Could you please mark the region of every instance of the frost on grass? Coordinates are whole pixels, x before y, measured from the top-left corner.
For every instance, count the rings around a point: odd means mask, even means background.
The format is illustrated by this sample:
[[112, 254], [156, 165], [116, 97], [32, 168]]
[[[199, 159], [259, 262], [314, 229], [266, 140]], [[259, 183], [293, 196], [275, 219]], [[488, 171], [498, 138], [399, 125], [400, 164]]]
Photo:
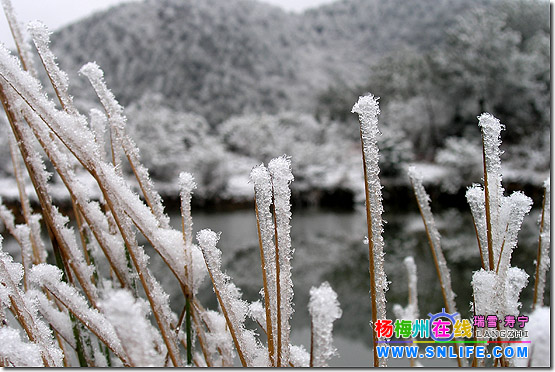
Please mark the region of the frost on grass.
[[[220, 306], [225, 317], [241, 362], [245, 366], [268, 366], [267, 353], [256, 339], [252, 331], [245, 329], [244, 324], [248, 311], [248, 303], [241, 298], [241, 291], [230, 281], [230, 277], [221, 271], [221, 252], [216, 246], [220, 235], [208, 229], [204, 229], [197, 233], [197, 239], [204, 256], [205, 260]], [[266, 359], [263, 358], [265, 353]]]
[[150, 312], [148, 305], [145, 300], [134, 298], [129, 291], [120, 289], [108, 290], [99, 306], [105, 316], [113, 326], [128, 356], [136, 367], [143, 367], [164, 366], [165, 348], [160, 352], [156, 350], [157, 346], [162, 344], [162, 339], [158, 332], [152, 325], [147, 318]]
[[550, 178], [548, 178], [544, 183], [544, 187], [545, 191], [543, 203], [543, 210], [540, 219], [540, 234], [538, 252], [538, 258], [536, 262], [536, 277], [534, 306], [542, 306], [545, 288], [546, 279], [546, 275], [550, 265], [550, 236], [551, 232], [550, 225]]
[[56, 308], [55, 304], [48, 300], [45, 294], [37, 290], [32, 290], [27, 292], [30, 298], [37, 298], [39, 311], [42, 315], [59, 335], [74, 348], [76, 347], [73, 331], [73, 326], [67, 310], [63, 311]]
[[40, 348], [35, 344], [22, 340], [19, 331], [8, 326], [0, 327], [0, 351], [0, 361], [4, 367], [43, 367], [44, 365], [41, 356]]
[[450, 271], [447, 265], [440, 242], [440, 235], [437, 229], [430, 205], [430, 198], [423, 186], [422, 181], [422, 176], [415, 171], [414, 167], [410, 167], [408, 173], [411, 180], [425, 227], [427, 232], [433, 255], [436, 260], [439, 279], [443, 291], [448, 312], [452, 313], [456, 311], [455, 294], [452, 289]]
[[[267, 343], [273, 347], [277, 332], [277, 284], [274, 237], [275, 228], [271, 210], [272, 200], [272, 186], [270, 173], [264, 165], [260, 164], [252, 169], [250, 176], [254, 186], [256, 205], [256, 213], [258, 226], [259, 240], [261, 247], [261, 253], [262, 271], [265, 281], [265, 286], [263, 292], [266, 309], [265, 319], [263, 323], [269, 338]], [[267, 329], [267, 322], [269, 322], [271, 329]]]
[[132, 140], [125, 132], [126, 118], [123, 112], [123, 108], [118, 102], [113, 94], [108, 88], [104, 80], [104, 73], [97, 64], [92, 62], [84, 65], [79, 71], [88, 78], [106, 111], [110, 125], [113, 130], [113, 135], [117, 140], [117, 144], [122, 146], [134, 172], [140, 187], [149, 206], [163, 228], [169, 228], [169, 218], [165, 213], [161, 197], [155, 189], [154, 184], [147, 169], [140, 162], [140, 157], [138, 148]]
[[68, 91], [69, 87], [69, 80], [67, 74], [60, 69], [56, 61], [56, 58], [50, 49], [50, 33], [45, 25], [38, 21], [33, 21], [28, 24], [27, 28], [32, 37], [42, 62], [61, 102], [64, 109], [71, 114], [77, 114], [77, 112], [73, 105], [73, 100]]
[[31, 271], [30, 280], [38, 285], [44, 287], [73, 314], [78, 319], [98, 337], [121, 359], [128, 362], [120, 340], [117, 335], [112, 324], [97, 310], [89, 307], [84, 297], [80, 295], [74, 287], [62, 282], [62, 273], [57, 267], [46, 264], [41, 264], [34, 267]]
[[522, 344], [524, 345], [528, 345], [528, 358], [516, 358], [514, 361], [516, 367], [551, 367], [551, 350], [550, 346], [551, 340], [550, 336], [551, 312], [549, 307], [537, 307], [529, 316], [529, 320], [524, 329], [528, 331], [528, 337], [523, 338], [522, 341], [531, 341], [531, 344]]
[[233, 360], [235, 353], [233, 345], [233, 340], [229, 331], [228, 331], [225, 317], [221, 314], [215, 311], [207, 310], [202, 313], [202, 320], [206, 323], [208, 330], [206, 333], [206, 340], [207, 350], [215, 362], [214, 366], [228, 367], [233, 366]]
[[489, 268], [489, 260], [488, 245], [486, 229], [486, 218], [484, 196], [484, 190], [482, 186], [477, 184], [475, 184], [468, 188], [466, 194], [466, 198], [471, 210], [476, 230], [479, 247], [481, 255], [482, 265], [483, 268]]
[[504, 127], [495, 117], [488, 113], [485, 113], [478, 117], [482, 133], [484, 167], [485, 171], [484, 177], [486, 201], [486, 216], [489, 216], [488, 227], [488, 242], [491, 246], [489, 249], [494, 251], [494, 261], [500, 250], [501, 244], [502, 227], [500, 223], [503, 194], [501, 166], [501, 152], [500, 148], [501, 142], [500, 134]]
[[359, 98], [358, 102], [352, 107], [352, 112], [359, 115], [362, 146], [364, 161], [364, 166], [367, 183], [368, 204], [367, 207], [370, 213], [371, 225], [370, 243], [373, 248], [374, 264], [374, 270], [376, 274], [377, 295], [383, 299], [379, 299], [378, 318], [385, 319], [385, 292], [387, 289], [387, 281], [383, 267], [384, 254], [383, 251], [384, 244], [382, 235], [383, 231], [383, 226], [382, 215], [383, 211], [381, 185], [379, 178], [379, 150], [377, 144], [378, 138], [381, 134], [378, 127], [378, 116], [380, 113], [378, 98], [370, 94]]
[[308, 308], [311, 315], [312, 325], [313, 349], [313, 358], [312, 363], [314, 367], [327, 367], [327, 361], [336, 353], [336, 349], [333, 345], [333, 339], [332, 335], [333, 327], [333, 322], [341, 317], [342, 313], [339, 303], [337, 299], [337, 294], [326, 281], [319, 288], [312, 287], [310, 291], [310, 296]]
[[19, 53], [22, 57], [24, 69], [30, 72], [32, 76], [37, 76], [37, 73], [33, 64], [33, 58], [29, 44], [25, 39], [21, 30], [21, 26], [18, 21], [12, 5], [10, 0], [2, 0], [2, 4], [10, 29]]
[[414, 320], [418, 319], [419, 315], [418, 305], [417, 284], [417, 270], [416, 265], [412, 256], [409, 256], [404, 259], [404, 263], [407, 271], [408, 281], [408, 290], [409, 296], [408, 305], [404, 308], [397, 304], [394, 305], [393, 309], [395, 316], [399, 319]]
[[276, 269], [276, 276], [279, 283], [280, 290], [279, 303], [281, 318], [280, 320], [281, 330], [277, 331], [281, 333], [281, 365], [289, 365], [289, 355], [290, 319], [294, 310], [293, 307], [293, 284], [291, 276], [291, 262], [293, 251], [291, 244], [290, 226], [291, 214], [291, 206], [290, 201], [291, 195], [290, 184], [293, 180], [293, 175], [291, 169], [291, 161], [286, 155], [272, 159], [268, 165], [268, 169], [271, 176], [274, 196], [275, 227], [278, 253], [277, 251], [276, 256], [280, 258], [275, 267], [279, 267], [279, 275]]

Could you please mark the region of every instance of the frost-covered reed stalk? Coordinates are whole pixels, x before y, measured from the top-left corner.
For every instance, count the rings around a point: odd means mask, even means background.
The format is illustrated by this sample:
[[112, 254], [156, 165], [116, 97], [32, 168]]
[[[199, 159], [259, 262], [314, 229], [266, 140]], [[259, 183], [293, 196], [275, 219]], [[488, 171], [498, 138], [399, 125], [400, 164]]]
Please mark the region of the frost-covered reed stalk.
[[[437, 229], [430, 205], [430, 198], [425, 189], [422, 183], [422, 176], [418, 174], [414, 167], [410, 167], [408, 172], [414, 191], [419, 209], [425, 228], [439, 281], [446, 310], [449, 313], [457, 313], [455, 298], [456, 295], [452, 289], [450, 271], [447, 265], [440, 242], [440, 235]], [[457, 355], [457, 360], [459, 367], [466, 366], [466, 361]], [[461, 318], [458, 314], [457, 318]]]
[[386, 366], [386, 358], [377, 358], [378, 337], [373, 328], [378, 319], [386, 319], [386, 304], [385, 293], [388, 288], [387, 280], [384, 268], [384, 243], [382, 235], [383, 231], [382, 213], [383, 213], [381, 186], [379, 178], [379, 151], [377, 143], [380, 133], [378, 127], [379, 106], [377, 97], [370, 94], [365, 96], [361, 96], [356, 104], [352, 107], [352, 112], [359, 115], [365, 185], [366, 206], [369, 252], [369, 266], [372, 308], [372, 327], [374, 358], [374, 366]]
[[252, 330], [247, 330], [244, 325], [248, 309], [248, 303], [241, 299], [241, 291], [230, 280], [229, 276], [222, 272], [221, 267], [221, 252], [216, 246], [219, 239], [219, 235], [208, 229], [203, 229], [197, 235], [197, 239], [202, 250], [214, 289], [223, 314], [225, 318], [241, 363], [245, 367], [263, 367], [269, 365], [268, 354], [256, 339]]
[[408, 173], [409, 177], [411, 181], [417, 201], [420, 212], [425, 228], [435, 265], [445, 305], [445, 308], [448, 313], [452, 313], [456, 312], [455, 294], [452, 289], [450, 271], [447, 265], [440, 242], [440, 235], [437, 229], [430, 205], [430, 198], [423, 186], [422, 181], [422, 176], [418, 173], [414, 167], [410, 167]]
[[277, 298], [276, 263], [275, 259], [276, 255], [275, 246], [273, 242], [275, 230], [271, 209], [273, 196], [272, 191], [271, 177], [266, 167], [262, 163], [251, 170], [251, 179], [254, 185], [255, 193], [255, 210], [257, 221], [263, 285], [263, 290], [265, 309], [265, 326], [268, 343], [269, 358], [273, 367], [277, 366], [276, 355], [276, 342], [275, 338], [278, 334], [277, 325]]
[[[527, 284], [528, 276], [522, 269], [511, 267], [511, 259], [512, 253], [517, 244], [518, 233], [521, 227], [525, 215], [531, 210], [532, 200], [521, 192], [515, 192], [506, 198], [503, 194], [500, 151], [501, 140], [499, 135], [504, 127], [492, 114], [485, 113], [478, 117], [482, 134], [484, 169], [484, 178], [483, 199], [479, 194], [482, 190], [480, 186], [474, 185], [467, 192], [467, 197], [473, 216], [484, 268], [474, 273], [472, 281], [474, 301], [473, 305], [475, 314], [496, 314], [501, 320], [507, 315], [517, 315], [520, 307], [519, 296], [521, 291]], [[513, 362], [510, 358], [503, 357], [495, 362], [505, 366], [511, 366]], [[487, 241], [487, 266], [486, 263], [486, 253], [483, 246]], [[503, 329], [503, 325], [498, 325], [497, 329]]]
[[327, 361], [336, 353], [336, 349], [333, 345], [333, 339], [332, 335], [333, 327], [333, 322], [341, 317], [342, 313], [337, 298], [337, 294], [331, 287], [328, 282], [324, 282], [318, 287], [312, 287], [310, 291], [310, 296], [308, 308], [311, 316], [311, 350], [310, 367], [328, 367]]
[[546, 275], [550, 265], [550, 228], [550, 178], [547, 178], [544, 184], [544, 195], [542, 207], [542, 211], [540, 221], [540, 232], [536, 265], [536, 269], [534, 291], [534, 295], [532, 309], [543, 306], [543, 302], [546, 279]]
[[275, 255], [277, 290], [277, 366], [288, 366], [290, 357], [289, 343], [290, 329], [289, 321], [293, 312], [293, 285], [291, 277], [291, 260], [293, 252], [291, 245], [290, 227], [291, 213], [291, 208], [290, 199], [291, 195], [290, 184], [293, 180], [293, 175], [291, 171], [291, 163], [289, 158], [285, 156], [272, 159], [267, 166], [271, 176], [274, 200], [275, 248]]
[[[408, 256], [403, 261], [407, 271], [408, 283], [408, 305], [404, 308], [398, 304], [394, 304], [393, 311], [397, 319], [402, 319], [414, 321], [419, 318], [417, 283], [418, 282], [417, 275], [417, 269], [413, 256]], [[416, 364], [415, 358], [410, 358], [410, 366], [415, 368]], [[415, 339], [411, 337], [411, 339]]]

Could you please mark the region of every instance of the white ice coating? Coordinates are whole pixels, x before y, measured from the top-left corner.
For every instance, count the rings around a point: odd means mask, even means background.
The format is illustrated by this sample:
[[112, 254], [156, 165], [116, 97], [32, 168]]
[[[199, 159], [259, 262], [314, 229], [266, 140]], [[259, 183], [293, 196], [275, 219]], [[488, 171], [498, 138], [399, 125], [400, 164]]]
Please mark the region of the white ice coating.
[[96, 63], [91, 62], [86, 64], [80, 69], [80, 73], [86, 76], [90, 81], [107, 113], [109, 123], [112, 128], [114, 133], [122, 147], [130, 163], [145, 197], [148, 201], [153, 213], [156, 217], [163, 228], [169, 228], [169, 217], [164, 213], [164, 209], [161, 197], [155, 189], [154, 184], [149, 175], [148, 171], [140, 161], [140, 157], [138, 148], [132, 140], [125, 132], [126, 118], [123, 112], [123, 108], [118, 102], [113, 94], [108, 88], [103, 78], [104, 73]]
[[[250, 176], [254, 186], [258, 221], [260, 232], [260, 239], [262, 243], [262, 257], [267, 283], [267, 291], [268, 303], [264, 305], [268, 307], [269, 311], [272, 336], [274, 345], [277, 341], [277, 304], [276, 275], [275, 246], [274, 241], [275, 227], [271, 209], [272, 201], [272, 188], [271, 177], [266, 167], [262, 163], [252, 169]], [[265, 319], [264, 324], [267, 324]]]
[[485, 206], [485, 201], [484, 190], [482, 186], [477, 184], [475, 184], [468, 188], [466, 194], [466, 198], [471, 210], [473, 217], [477, 234], [477, 238], [479, 243], [479, 248], [481, 252], [482, 264], [483, 268], [489, 268], [489, 255], [487, 245], [486, 221]]
[[310, 355], [302, 345], [299, 346], [295, 345], [290, 345], [290, 358], [291, 364], [297, 368], [304, 368], [309, 367], [310, 363]]
[[447, 266], [440, 242], [440, 235], [437, 229], [430, 205], [430, 198], [423, 186], [421, 174], [418, 174], [414, 167], [410, 167], [408, 173], [409, 177], [410, 177], [426, 229], [429, 236], [431, 246], [434, 255], [437, 261], [438, 270], [440, 275], [439, 280], [445, 294], [446, 300], [447, 311], [451, 313], [456, 312], [455, 294], [452, 289], [451, 282], [450, 271]]
[[278, 279], [280, 284], [281, 331], [281, 365], [285, 366], [289, 364], [289, 353], [290, 319], [293, 313], [293, 284], [291, 276], [291, 262], [293, 251], [291, 244], [290, 226], [291, 214], [291, 206], [290, 201], [291, 195], [290, 184], [294, 178], [291, 169], [291, 161], [286, 155], [270, 160], [268, 165], [268, 169], [271, 176], [274, 196], [275, 226], [277, 237], [277, 244], [279, 251], [279, 262], [275, 263], [279, 266], [279, 275]]
[[23, 275], [22, 265], [13, 261], [12, 257], [3, 251], [1, 243], [2, 239], [0, 235], [0, 308], [10, 307], [18, 313], [18, 322], [25, 328], [27, 335], [32, 342], [37, 345], [39, 349], [44, 362], [49, 366], [58, 367], [62, 366], [63, 354], [59, 347], [53, 343], [53, 337], [50, 328], [39, 318], [37, 308], [33, 301], [18, 288]]
[[313, 358], [312, 362], [314, 367], [328, 367], [327, 361], [336, 353], [336, 349], [333, 345], [333, 322], [341, 317], [342, 313], [337, 297], [337, 293], [332, 289], [328, 282], [324, 282], [318, 288], [312, 287], [310, 291], [310, 296], [308, 308], [311, 315], [312, 325], [313, 349]]
[[60, 100], [65, 110], [71, 114], [78, 114], [73, 104], [73, 100], [69, 93], [69, 80], [67, 74], [60, 69], [56, 61], [56, 58], [50, 49], [50, 32], [44, 24], [38, 21], [32, 21], [26, 26], [32, 38], [44, 66]]
[[73, 326], [67, 310], [62, 311], [56, 308], [55, 304], [50, 301], [43, 292], [36, 290], [27, 291], [28, 296], [32, 298], [36, 298], [38, 302], [38, 307], [41, 314], [58, 334], [75, 349], [76, 346], [73, 331]]
[[2, 0], [2, 4], [4, 11], [4, 13], [8, 21], [15, 43], [19, 47], [19, 52], [24, 62], [26, 68], [32, 76], [36, 77], [37, 73], [35, 67], [33, 63], [33, 57], [29, 43], [25, 39], [22, 32], [22, 28], [18, 21], [12, 5], [10, 0]]
[[507, 271], [506, 277], [505, 294], [505, 303], [503, 307], [503, 313], [500, 314], [500, 316], [520, 314], [521, 302], [519, 302], [519, 297], [521, 292], [523, 288], [525, 288], [528, 282], [528, 274], [522, 269], [515, 267], [510, 267]]
[[528, 346], [528, 358], [518, 358], [514, 359], [515, 365], [517, 367], [551, 367], [551, 341], [550, 334], [551, 314], [550, 307], [537, 307], [529, 316], [529, 320], [524, 329], [528, 332], [528, 337], [522, 338], [521, 341], [531, 341], [531, 344], [523, 344]]
[[[515, 192], [508, 197], [502, 197], [502, 205], [500, 219], [501, 224], [499, 228], [501, 233], [502, 243], [499, 253], [493, 255], [499, 262], [495, 261], [496, 269], [502, 279], [506, 271], [510, 266], [512, 252], [517, 244], [519, 232], [525, 215], [530, 212], [532, 205], [532, 200], [521, 192]], [[501, 255], [499, 259], [499, 254]]]
[[[382, 215], [383, 211], [381, 185], [379, 177], [379, 149], [377, 144], [378, 138], [381, 134], [378, 127], [378, 116], [380, 113], [378, 98], [371, 94], [360, 97], [353, 107], [352, 112], [359, 115], [361, 137], [365, 176], [367, 183], [367, 214], [367, 218], [372, 230], [368, 232], [369, 236], [369, 242], [373, 258], [374, 266], [370, 271], [374, 273], [377, 305], [376, 312], [376, 319], [386, 319], [386, 301], [385, 294], [388, 288], [387, 279], [384, 268], [384, 255], [383, 226]], [[380, 358], [380, 365], [385, 367], [385, 358]]]
[[150, 312], [149, 304], [142, 299], [134, 298], [129, 291], [121, 289], [108, 290], [99, 305], [102, 312], [115, 329], [115, 331], [122, 343], [124, 349], [135, 367], [160, 367], [164, 366], [165, 354], [161, 354], [156, 351], [157, 340], [161, 340], [161, 336], [147, 318]]
[[214, 289], [218, 296], [218, 300], [226, 318], [227, 323], [233, 336], [238, 352], [242, 352], [246, 366], [255, 366], [260, 363], [261, 345], [254, 337], [252, 331], [245, 329], [244, 324], [248, 311], [248, 303], [241, 299], [241, 291], [230, 281], [230, 277], [221, 271], [221, 252], [216, 246], [220, 235], [208, 229], [203, 229], [197, 233], [197, 239], [204, 256], [206, 264], [212, 280]]
[[210, 310], [206, 310], [201, 315], [204, 322], [206, 323], [208, 330], [205, 334], [207, 351], [212, 355], [212, 358], [218, 358], [213, 367], [223, 366], [221, 367], [229, 367], [233, 366], [233, 359], [235, 354], [233, 340], [229, 331], [228, 331], [225, 317], [221, 314], [215, 311]]
[[5, 367], [45, 367], [41, 356], [40, 348], [35, 344], [22, 340], [20, 334], [17, 330], [8, 326], [0, 327], [0, 348], [0, 360], [2, 360]]
[[404, 308], [397, 304], [395, 304], [393, 310], [395, 314], [398, 319], [415, 320], [419, 318], [418, 302], [417, 287], [417, 270], [416, 265], [412, 256], [408, 256], [403, 261], [407, 270], [408, 282], [408, 288], [409, 298], [408, 305]]
[[501, 245], [503, 231], [500, 223], [502, 199], [504, 190], [502, 186], [501, 159], [500, 161], [501, 152], [500, 148], [501, 142], [500, 134], [504, 127], [495, 117], [488, 113], [485, 113], [478, 117], [480, 126], [482, 131], [483, 152], [486, 174], [484, 177], [486, 188], [485, 192], [489, 195], [489, 204], [485, 209], [489, 209], [489, 213], [491, 224], [492, 248], [494, 252], [494, 258], [499, 252]]
[[547, 178], [544, 184], [545, 194], [543, 204], [543, 211], [540, 217], [540, 237], [539, 242], [540, 258], [536, 263], [537, 267], [536, 302], [536, 306], [542, 306], [543, 302], [546, 279], [546, 274], [550, 265], [550, 235], [551, 231], [550, 226], [550, 178]]
[[191, 253], [193, 237], [192, 238], [193, 230], [193, 222], [191, 212], [191, 205], [192, 193], [196, 186], [192, 174], [185, 172], [181, 172], [179, 176], [179, 181], [181, 204], [182, 227], [182, 231], [184, 242], [186, 262], [185, 260], [187, 285], [192, 287], [194, 279], [194, 275], [192, 266], [193, 264], [192, 251]]
[[266, 315], [264, 307], [261, 301], [255, 301], [249, 305], [249, 310], [248, 315], [255, 321], [265, 330], [266, 328]]
[[117, 335], [113, 326], [97, 309], [90, 308], [86, 300], [74, 287], [62, 282], [62, 273], [57, 267], [47, 264], [39, 264], [31, 270], [30, 280], [38, 285], [45, 287], [58, 300], [66, 306], [75, 316], [78, 319], [97, 336], [105, 341], [107, 346], [120, 358], [128, 361], [120, 340]]
[[474, 272], [472, 278], [471, 284], [473, 289], [473, 295], [474, 299], [473, 303], [474, 309], [474, 313], [478, 315], [484, 315], [488, 314], [490, 315], [497, 314], [498, 303], [497, 299], [498, 295], [495, 288], [497, 279], [497, 275], [492, 271], [481, 269]]
[[95, 139], [99, 149], [101, 158], [103, 161], [107, 161], [105, 150], [106, 143], [105, 140], [105, 134], [107, 127], [107, 119], [104, 113], [97, 109], [91, 109], [89, 113], [91, 130], [93, 131]]

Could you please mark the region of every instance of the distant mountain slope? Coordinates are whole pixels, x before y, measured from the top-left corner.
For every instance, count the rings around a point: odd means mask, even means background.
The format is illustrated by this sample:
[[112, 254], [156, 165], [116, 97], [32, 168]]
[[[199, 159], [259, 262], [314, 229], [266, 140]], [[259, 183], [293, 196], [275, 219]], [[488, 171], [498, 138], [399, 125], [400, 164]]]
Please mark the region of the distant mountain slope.
[[[482, 0], [463, 1], [457, 0], [345, 0], [315, 9], [299, 15], [282, 11], [278, 8], [251, 0], [147, 0], [121, 5], [69, 26], [53, 35], [53, 47], [62, 67], [72, 75], [86, 62], [94, 60], [104, 69], [108, 83], [122, 104], [126, 105], [152, 92], [161, 92], [169, 106], [204, 115], [211, 124], [219, 123], [230, 115], [246, 112], [276, 112], [283, 109], [312, 110], [317, 94], [339, 80], [352, 87], [368, 77], [371, 64], [381, 57], [398, 48], [427, 49], [442, 42], [444, 31], [463, 10], [492, 1]], [[74, 95], [80, 99], [83, 91], [90, 92], [83, 79], [72, 79]]]

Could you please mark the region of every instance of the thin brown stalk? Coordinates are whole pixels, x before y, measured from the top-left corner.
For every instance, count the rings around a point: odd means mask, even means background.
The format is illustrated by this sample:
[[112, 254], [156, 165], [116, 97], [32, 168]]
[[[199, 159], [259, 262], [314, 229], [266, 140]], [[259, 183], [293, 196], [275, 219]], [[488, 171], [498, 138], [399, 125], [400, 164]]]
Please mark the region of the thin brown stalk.
[[[544, 190], [544, 195], [542, 205], [542, 210], [540, 226], [539, 243], [538, 242], [537, 258], [535, 278], [534, 291], [533, 301], [532, 306], [532, 310], [534, 310], [538, 304], [538, 288], [540, 280], [541, 280], [540, 275], [540, 271], [542, 260], [542, 234], [544, 230], [545, 215], [546, 197], [546, 190]], [[542, 303], [539, 303], [539, 307], [543, 305]]]
[[484, 260], [483, 254], [482, 252], [482, 248], [481, 244], [477, 227], [476, 222], [473, 215], [472, 214], [473, 227], [477, 238], [479, 254], [480, 254], [480, 261], [483, 269], [486, 270], [487, 263]]
[[[366, 157], [363, 149], [362, 153], [365, 187], [367, 225], [367, 229], [369, 245], [369, 265], [370, 285], [371, 289], [370, 291], [372, 307], [371, 317], [372, 315], [372, 325], [371, 329], [373, 342], [373, 361], [374, 367], [379, 367], [379, 359], [377, 355], [378, 338], [374, 328], [377, 322], [377, 309], [378, 307], [376, 293], [374, 265], [373, 240], [373, 234], [370, 204], [370, 199], [368, 179], [366, 164]], [[361, 144], [362, 142], [362, 130], [361, 132]]]
[[492, 229], [491, 212], [491, 208], [489, 191], [488, 182], [488, 175], [486, 161], [486, 153], [484, 141], [484, 136], [482, 131], [482, 149], [483, 161], [484, 179], [485, 201], [486, 224], [487, 226], [486, 232], [487, 232], [489, 267], [489, 270], [493, 271], [494, 269], [493, 242]]
[[255, 212], [256, 216], [258, 237], [261, 261], [262, 275], [263, 281], [264, 295], [266, 318], [266, 331], [268, 343], [269, 359], [272, 366], [275, 366], [274, 357], [274, 344], [272, 327], [271, 310], [269, 298], [269, 292], [267, 280], [266, 265], [264, 254], [260, 224], [258, 208], [258, 204], [255, 196]]
[[[282, 346], [281, 315], [281, 304], [280, 265], [279, 247], [278, 240], [278, 236], [275, 205], [273, 209], [273, 213], [275, 236], [275, 254], [276, 276], [276, 300], [277, 306], [277, 347], [276, 366], [281, 367]], [[272, 195], [274, 194], [272, 185]]]
[[160, 312], [160, 306], [154, 298], [152, 294], [152, 278], [147, 278], [149, 272], [144, 262], [138, 260], [139, 248], [138, 244], [132, 232], [128, 230], [120, 217], [128, 218], [123, 211], [116, 207], [112, 201], [107, 196], [103, 189], [105, 199], [111, 210], [116, 223], [128, 248], [129, 255], [136, 269], [138, 275], [155, 318], [161, 332], [162, 337], [167, 347], [174, 366], [181, 367], [182, 365], [177, 344], [171, 335], [172, 331], [170, 326]]
[[235, 346], [240, 360], [243, 367], [248, 367], [243, 351], [239, 343], [236, 333], [235, 329], [229, 318], [227, 309], [221, 297], [220, 292], [215, 283], [211, 269], [207, 265], [209, 275], [213, 284], [213, 288], [219, 303], [227, 324]]
[[55, 291], [51, 291], [48, 287], [44, 287], [55, 299], [63, 304], [68, 310], [74, 316], [97, 337], [102, 342], [119, 358], [120, 358], [126, 367], [131, 367], [133, 366], [127, 355], [121, 353], [105, 338], [103, 334], [96, 329], [92, 324], [82, 317], [79, 311], [73, 311], [71, 304], [64, 302], [60, 297], [56, 295]]

